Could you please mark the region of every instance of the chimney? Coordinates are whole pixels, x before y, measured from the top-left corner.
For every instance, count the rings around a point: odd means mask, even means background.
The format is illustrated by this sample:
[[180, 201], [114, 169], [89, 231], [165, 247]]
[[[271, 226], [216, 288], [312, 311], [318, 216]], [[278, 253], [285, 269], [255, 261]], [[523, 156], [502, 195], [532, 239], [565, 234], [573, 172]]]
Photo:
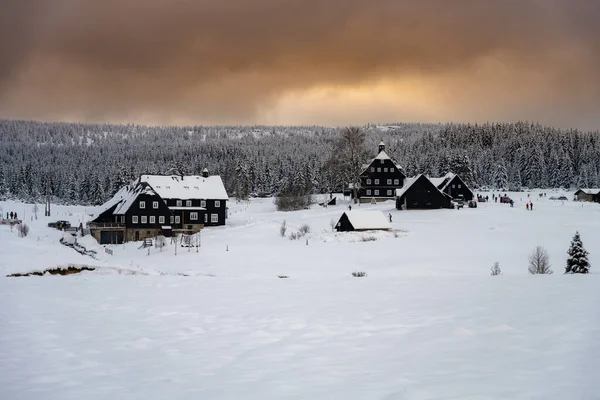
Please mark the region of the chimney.
[[202, 177], [207, 178], [209, 177], [209, 173], [207, 168], [204, 168], [202, 171]]
[[379, 153], [385, 150], [385, 145], [383, 141], [382, 140], [379, 144], [378, 149], [379, 147]]

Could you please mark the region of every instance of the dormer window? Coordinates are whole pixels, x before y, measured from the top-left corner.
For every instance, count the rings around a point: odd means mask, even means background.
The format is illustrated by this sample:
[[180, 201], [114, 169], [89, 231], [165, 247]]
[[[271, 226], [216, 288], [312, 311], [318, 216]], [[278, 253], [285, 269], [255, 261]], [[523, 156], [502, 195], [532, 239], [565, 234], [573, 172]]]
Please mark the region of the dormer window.
[[191, 200], [187, 200], [186, 203], [186, 207], [190, 207], [192, 206], [192, 202]]
[[176, 202], [176, 206], [179, 207], [183, 206], [182, 205], [182, 200], [177, 200]]

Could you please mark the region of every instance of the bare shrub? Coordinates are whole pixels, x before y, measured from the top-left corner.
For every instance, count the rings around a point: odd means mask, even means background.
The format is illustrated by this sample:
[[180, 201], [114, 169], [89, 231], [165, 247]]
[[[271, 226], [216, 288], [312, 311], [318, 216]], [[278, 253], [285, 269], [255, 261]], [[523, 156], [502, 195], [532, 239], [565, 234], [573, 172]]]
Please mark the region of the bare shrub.
[[29, 226], [26, 224], [22, 223], [22, 224], [17, 225], [18, 233], [19, 233], [19, 237], [23, 238], [27, 236], [29, 232]]
[[356, 272], [352, 272], [352, 276], [355, 277], [365, 277], [367, 276], [366, 272], [362, 271], [354, 271]]
[[297, 233], [293, 232], [291, 232], [289, 236], [289, 239], [292, 240], [298, 240], [300, 237]]
[[278, 275], [278, 278], [281, 279], [286, 279], [290, 277], [286, 275], [285, 275]]
[[530, 274], [552, 274], [551, 266], [549, 262], [549, 257], [548, 253], [545, 248], [541, 246], [537, 246], [532, 252], [529, 257], [529, 265], [528, 270]]
[[284, 220], [281, 225], [280, 228], [280, 235], [281, 237], [285, 237], [287, 230], [287, 228], [286, 221]]
[[298, 233], [302, 236], [307, 235], [305, 234], [310, 233], [310, 226], [308, 224], [304, 224], [299, 228], [299, 232]]
[[494, 276], [501, 275], [502, 273], [502, 272], [499, 266], [499, 262], [495, 262], [493, 266], [491, 268], [491, 275]]
[[337, 223], [335, 219], [332, 218], [329, 223], [331, 227], [332, 231], [334, 231]]
[[363, 242], [377, 241], [377, 237], [371, 235], [369, 236], [362, 236], [360, 240]]

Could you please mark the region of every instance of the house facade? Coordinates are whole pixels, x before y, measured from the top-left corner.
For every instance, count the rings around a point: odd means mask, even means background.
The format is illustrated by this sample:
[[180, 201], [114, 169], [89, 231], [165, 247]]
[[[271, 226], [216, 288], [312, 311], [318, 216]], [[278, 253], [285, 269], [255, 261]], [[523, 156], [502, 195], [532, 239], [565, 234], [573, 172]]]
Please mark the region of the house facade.
[[472, 191], [458, 175], [453, 173], [447, 173], [444, 177], [438, 178], [429, 178], [432, 183], [441, 191], [449, 195], [452, 199], [456, 199], [461, 198], [467, 201], [471, 200], [475, 197]]
[[422, 174], [415, 177], [406, 179], [403, 187], [396, 190], [396, 209], [400, 210], [415, 209], [429, 209], [452, 208], [451, 196], [439, 190], [429, 178]]
[[175, 234], [193, 234], [208, 226], [225, 225], [228, 197], [220, 176], [209, 176], [206, 168], [201, 176], [177, 176], [143, 175], [131, 184], [122, 188], [107, 202], [101, 208], [94, 219], [88, 225], [92, 234], [100, 244], [118, 244], [128, 241], [136, 241], [161, 235], [169, 237]]
[[363, 166], [363, 170], [360, 175], [360, 186], [358, 193], [360, 201], [364, 203], [366, 202], [392, 200], [395, 198], [395, 190], [402, 187], [405, 177], [399, 165], [386, 154], [385, 149], [385, 145], [382, 141], [378, 147], [379, 152], [375, 158], [369, 163]]
[[583, 189], [579, 189], [574, 193], [574, 197], [576, 201], [600, 202], [600, 189], [598, 188], [581, 188]]

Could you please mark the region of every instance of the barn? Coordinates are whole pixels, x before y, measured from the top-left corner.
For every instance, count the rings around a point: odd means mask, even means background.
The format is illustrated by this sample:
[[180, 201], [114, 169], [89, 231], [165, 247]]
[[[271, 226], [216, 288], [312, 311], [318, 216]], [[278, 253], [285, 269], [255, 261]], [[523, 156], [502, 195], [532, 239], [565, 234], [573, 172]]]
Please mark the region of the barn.
[[338, 232], [357, 231], [382, 230], [390, 230], [391, 226], [388, 220], [381, 211], [361, 211], [356, 210], [352, 211], [347, 211], [342, 214], [335, 227]]
[[415, 177], [406, 179], [403, 187], [396, 190], [396, 207], [399, 210], [414, 209], [429, 209], [452, 208], [451, 196], [441, 191], [424, 175], [421, 174]]
[[574, 193], [575, 201], [579, 201], [600, 202], [600, 189], [598, 188], [581, 188]]
[[449, 195], [453, 199], [457, 199], [461, 198], [467, 201], [474, 199], [474, 195], [472, 191], [465, 183], [460, 177], [459, 175], [449, 172], [445, 176], [438, 178], [429, 178], [432, 183], [441, 191]]

